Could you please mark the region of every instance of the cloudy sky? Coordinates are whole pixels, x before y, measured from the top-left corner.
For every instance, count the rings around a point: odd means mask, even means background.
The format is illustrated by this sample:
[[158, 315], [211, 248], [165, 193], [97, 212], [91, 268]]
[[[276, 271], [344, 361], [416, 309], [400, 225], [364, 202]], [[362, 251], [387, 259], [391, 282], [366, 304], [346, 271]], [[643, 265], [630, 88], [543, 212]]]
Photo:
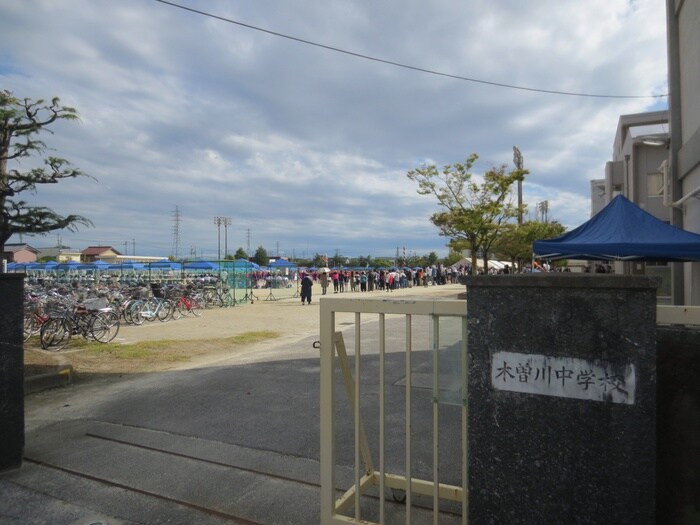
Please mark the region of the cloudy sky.
[[[225, 230], [214, 225], [214, 216], [230, 217], [228, 252], [262, 246], [272, 255], [304, 257], [320, 254], [390, 256], [405, 249], [407, 254], [447, 253], [446, 243], [428, 219], [438, 208], [433, 198], [419, 195], [405, 173], [425, 163], [441, 165], [462, 162], [473, 152], [479, 155], [474, 174], [513, 161], [513, 145], [519, 146], [530, 174], [524, 184], [524, 199], [534, 219], [537, 202], [549, 200], [549, 217], [573, 228], [590, 217], [589, 180], [603, 177], [619, 115], [667, 108], [667, 82], [664, 2], [657, 0], [477, 0], [287, 1], [175, 0], [179, 7], [155, 0], [4, 0], [0, 5], [0, 87], [21, 98], [60, 98], [63, 104], [75, 107], [81, 115], [80, 123], [61, 123], [43, 138], [50, 148], [96, 179], [72, 180], [40, 190], [31, 200], [65, 214], [77, 213], [92, 219], [94, 228], [60, 232], [62, 242], [76, 249], [103, 243], [131, 255], [174, 255], [176, 224], [179, 230], [179, 256], [216, 257], [226, 243]], [[56, 245], [58, 234], [22, 239], [38, 247]], [[595, 95], [575, 96], [545, 91]]]

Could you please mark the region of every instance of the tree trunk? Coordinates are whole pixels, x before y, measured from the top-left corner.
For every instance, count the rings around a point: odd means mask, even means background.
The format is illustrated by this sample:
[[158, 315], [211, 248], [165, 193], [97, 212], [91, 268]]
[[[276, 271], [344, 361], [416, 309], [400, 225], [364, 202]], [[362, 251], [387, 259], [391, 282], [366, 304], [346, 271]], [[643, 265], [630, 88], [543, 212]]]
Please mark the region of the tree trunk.
[[472, 250], [471, 253], [471, 260], [472, 264], [471, 273], [475, 277], [478, 273], [478, 269], [477, 262], [478, 258], [476, 252], [476, 250]]

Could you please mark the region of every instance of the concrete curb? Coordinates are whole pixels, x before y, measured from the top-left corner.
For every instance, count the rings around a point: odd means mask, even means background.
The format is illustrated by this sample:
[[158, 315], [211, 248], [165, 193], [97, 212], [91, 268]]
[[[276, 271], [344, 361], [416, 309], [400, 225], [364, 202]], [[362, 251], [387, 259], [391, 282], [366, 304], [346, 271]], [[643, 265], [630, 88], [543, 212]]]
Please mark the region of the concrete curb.
[[66, 364], [62, 365], [58, 365], [54, 371], [48, 373], [31, 376], [24, 378], [24, 393], [25, 395], [53, 388], [65, 386], [72, 383], [74, 375], [74, 370], [71, 364]]

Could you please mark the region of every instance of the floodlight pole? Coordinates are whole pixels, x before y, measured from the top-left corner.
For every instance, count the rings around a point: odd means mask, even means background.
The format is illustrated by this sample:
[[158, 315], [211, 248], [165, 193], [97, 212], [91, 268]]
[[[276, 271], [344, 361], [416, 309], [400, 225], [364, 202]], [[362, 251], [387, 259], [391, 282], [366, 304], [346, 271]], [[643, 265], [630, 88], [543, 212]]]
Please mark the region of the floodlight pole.
[[214, 218], [214, 223], [217, 227], [218, 240], [218, 244], [217, 261], [221, 261], [220, 231], [221, 225], [224, 224], [224, 217], [221, 217], [217, 216], [215, 217]]
[[[522, 225], [523, 221], [522, 208], [522, 178], [519, 178], [518, 182], [518, 224]], [[513, 146], [513, 161], [515, 165], [518, 170], [523, 170], [523, 158], [521, 152], [517, 146]]]
[[232, 223], [232, 219], [229, 217], [223, 217], [223, 223], [225, 231], [225, 244], [224, 255], [224, 259], [226, 258], [228, 254], [227, 241], [228, 236], [227, 232], [228, 228]]

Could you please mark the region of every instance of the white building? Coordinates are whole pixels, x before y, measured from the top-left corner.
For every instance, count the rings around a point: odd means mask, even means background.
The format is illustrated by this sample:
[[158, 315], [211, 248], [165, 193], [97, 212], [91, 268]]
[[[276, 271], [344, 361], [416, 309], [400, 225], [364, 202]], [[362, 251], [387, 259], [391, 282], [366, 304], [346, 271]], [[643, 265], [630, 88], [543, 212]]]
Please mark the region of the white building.
[[[700, 0], [667, 0], [669, 110], [621, 116], [618, 123], [611, 162], [606, 163], [605, 178], [591, 181], [591, 215], [595, 214], [615, 196], [621, 193], [657, 218], [694, 233], [700, 233], [700, 66]], [[700, 305], [700, 263], [636, 263], [616, 263], [616, 273], [638, 273], [661, 276], [660, 301], [683, 305]]]
[[[696, 0], [667, 0], [667, 27], [668, 41], [670, 149], [668, 162], [669, 200], [675, 203], [671, 216], [671, 223], [690, 231], [700, 234], [700, 199], [693, 197], [700, 187], [700, 66], [700, 2]], [[700, 263], [675, 263], [673, 274], [673, 302], [677, 304], [700, 305]]]

